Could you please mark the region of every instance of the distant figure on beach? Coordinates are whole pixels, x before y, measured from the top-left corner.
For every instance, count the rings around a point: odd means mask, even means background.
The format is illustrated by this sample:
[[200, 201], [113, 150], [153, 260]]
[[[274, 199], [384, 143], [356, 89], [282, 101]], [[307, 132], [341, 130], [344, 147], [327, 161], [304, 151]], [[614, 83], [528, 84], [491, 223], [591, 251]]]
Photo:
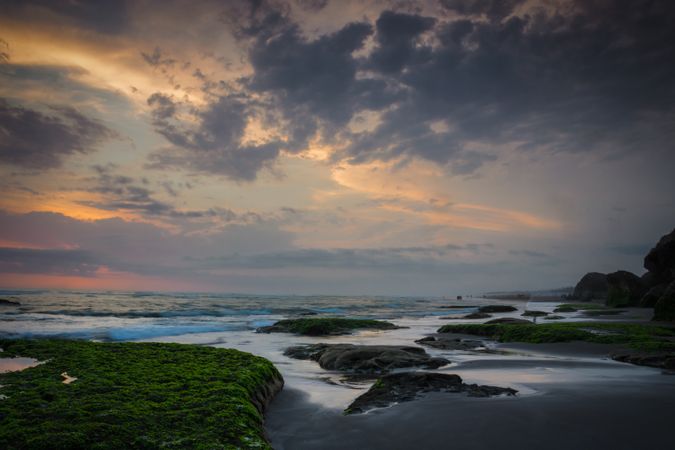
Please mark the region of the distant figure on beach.
[[461, 295], [460, 295], [455, 298], [458, 300], [462, 300], [463, 299]]

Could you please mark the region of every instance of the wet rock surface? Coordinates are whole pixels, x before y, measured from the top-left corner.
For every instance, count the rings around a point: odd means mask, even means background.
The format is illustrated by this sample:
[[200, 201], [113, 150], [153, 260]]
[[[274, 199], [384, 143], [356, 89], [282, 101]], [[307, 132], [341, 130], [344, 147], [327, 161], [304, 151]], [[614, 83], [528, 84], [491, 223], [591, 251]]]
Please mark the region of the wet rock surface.
[[513, 396], [518, 392], [511, 388], [506, 388], [463, 383], [461, 377], [455, 374], [447, 374], [427, 372], [407, 372], [387, 375], [380, 378], [367, 392], [360, 396], [345, 410], [345, 414], [355, 414], [362, 413], [374, 408], [386, 407], [396, 403], [406, 402], [418, 398], [421, 394], [431, 392], [463, 393], [471, 397], [486, 397], [504, 395]]
[[13, 301], [8, 299], [0, 298], [0, 306], [20, 306], [20, 303], [16, 301]]
[[639, 352], [617, 352], [610, 355], [613, 360], [638, 365], [660, 368], [670, 371], [675, 371], [675, 352], [659, 352], [655, 353]]
[[484, 323], [488, 324], [526, 324], [530, 325], [534, 322], [524, 319], [515, 318], [507, 317], [503, 317], [505, 318], [501, 318], [493, 319]]
[[429, 356], [423, 348], [408, 346], [360, 345], [346, 344], [325, 344], [324, 343], [289, 347], [283, 354], [296, 359], [311, 360], [318, 362], [323, 369], [365, 374], [382, 374], [398, 368], [420, 367], [428, 369], [434, 369], [450, 364], [447, 359]]
[[415, 341], [416, 343], [434, 348], [445, 350], [474, 350], [485, 346], [484, 341], [473, 339], [465, 339], [457, 338], [441, 334], [433, 336], [428, 336]]
[[583, 301], [589, 301], [595, 299], [604, 299], [607, 297], [608, 287], [607, 276], [604, 274], [596, 272], [591, 272], [584, 275], [576, 285], [571, 298]]

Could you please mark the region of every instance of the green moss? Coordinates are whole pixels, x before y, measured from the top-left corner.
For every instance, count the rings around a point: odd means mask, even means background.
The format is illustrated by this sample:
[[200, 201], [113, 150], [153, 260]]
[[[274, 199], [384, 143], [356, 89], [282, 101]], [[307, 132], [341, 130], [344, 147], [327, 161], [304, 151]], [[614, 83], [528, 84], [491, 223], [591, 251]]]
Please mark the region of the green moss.
[[[35, 358], [46, 363], [18, 372], [0, 374], [0, 394], [7, 396], [0, 404], [0, 449], [46, 449], [191, 448], [195, 449], [270, 448], [263, 435], [261, 412], [256, 408], [254, 401], [261, 396], [269, 383], [282, 378], [275, 367], [265, 359], [234, 350], [175, 344], [137, 343], [97, 343], [82, 341], [50, 340], [0, 340], [3, 357], [22, 356]], [[62, 384], [62, 371], [78, 379], [70, 385]]]
[[337, 334], [344, 334], [359, 329], [373, 329], [386, 330], [399, 328], [390, 322], [365, 319], [329, 318], [303, 318], [299, 319], [292, 319], [282, 320], [277, 322], [271, 326], [259, 328], [259, 332], [287, 332], [305, 335], [310, 335], [315, 336]]
[[672, 339], [675, 335], [675, 329], [671, 328], [640, 324], [583, 322], [573, 323], [533, 324], [512, 325], [508, 324], [459, 324], [445, 325], [438, 330], [439, 333], [451, 333], [468, 334], [482, 336], [504, 342], [546, 343], [580, 341], [613, 344], [624, 344], [630, 347], [645, 350], [675, 351], [675, 343]]

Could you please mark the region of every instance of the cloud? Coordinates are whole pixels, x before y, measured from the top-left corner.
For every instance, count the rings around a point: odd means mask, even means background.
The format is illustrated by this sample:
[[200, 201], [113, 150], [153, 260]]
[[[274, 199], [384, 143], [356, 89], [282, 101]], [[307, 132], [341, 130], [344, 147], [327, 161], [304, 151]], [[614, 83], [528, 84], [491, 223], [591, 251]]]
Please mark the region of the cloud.
[[[154, 191], [145, 186], [143, 182], [128, 176], [115, 174], [116, 166], [111, 164], [104, 166], [97, 165], [93, 166], [97, 176], [89, 179], [94, 184], [88, 190], [102, 195], [102, 200], [82, 200], [77, 203], [104, 210], [115, 211], [121, 210], [135, 212], [148, 217], [158, 217], [191, 219], [208, 218], [218, 218], [225, 222], [229, 222], [243, 219], [239, 215], [228, 208], [216, 207], [205, 210], [180, 210], [170, 203], [157, 199]], [[178, 196], [173, 183], [169, 182], [161, 182], [160, 186], [172, 197]]]
[[0, 141], [0, 162], [29, 169], [47, 169], [59, 167], [67, 156], [75, 154], [88, 154], [104, 141], [117, 137], [117, 133], [95, 120], [83, 115], [72, 107], [60, 106], [50, 106], [47, 113], [18, 106], [12, 106], [6, 101], [0, 98], [0, 133], [3, 137]]
[[483, 15], [493, 21], [499, 21], [512, 14], [516, 8], [525, 2], [525, 0], [439, 0], [442, 7], [455, 12], [460, 15], [469, 16], [479, 16]]
[[[675, 15], [675, 6], [669, 2], [641, 2], [628, 8], [609, 2], [560, 2], [560, 11], [533, 10], [531, 15], [506, 17], [522, 2], [449, 1], [443, 3], [466, 17], [439, 23], [430, 31], [434, 38], [413, 45], [404, 41], [405, 34], [388, 33], [382, 24], [395, 19], [409, 25], [397, 27], [415, 31], [426, 30], [420, 16], [383, 12], [377, 22], [376, 46], [366, 61], [367, 67], [392, 85], [401, 86], [406, 98], [384, 112], [376, 129], [354, 134], [341, 157], [354, 164], [375, 160], [416, 157], [447, 165], [456, 173], [465, 174], [478, 170], [484, 162], [492, 160], [501, 147], [554, 152], [591, 152], [603, 158], [616, 158], [629, 153], [671, 149], [675, 131], [670, 124], [675, 114], [672, 80], [675, 75], [675, 32], [669, 22]], [[488, 22], [474, 16], [485, 14], [494, 20]], [[443, 130], [434, 130], [433, 124], [443, 123]], [[424, 25], [430, 27], [432, 17]]]
[[192, 109], [192, 115], [197, 124], [189, 125], [175, 117], [177, 109], [176, 103], [170, 97], [160, 93], [155, 93], [148, 98], [148, 105], [152, 107], [153, 124], [156, 131], [166, 138], [173, 146], [153, 153], [150, 157], [148, 168], [183, 168], [195, 172], [203, 172], [225, 176], [236, 181], [251, 181], [256, 178], [258, 171], [275, 160], [283, 143], [276, 140], [261, 143], [244, 143], [246, 125], [253, 112], [244, 99], [234, 95], [222, 95], [202, 109]]
[[324, 137], [330, 136], [347, 125], [355, 112], [364, 109], [380, 109], [389, 105], [396, 99], [396, 92], [382, 80], [357, 77], [359, 61], [353, 54], [364, 46], [365, 40], [374, 32], [370, 23], [352, 22], [333, 33], [323, 35], [311, 41], [304, 37], [297, 25], [289, 24], [278, 33], [270, 36], [264, 33], [259, 34], [251, 47], [248, 56], [255, 73], [246, 81], [246, 87], [252, 92], [269, 95], [274, 100], [273, 105], [281, 114], [281, 121], [290, 137], [287, 147], [290, 152], [297, 152], [305, 149], [309, 140], [322, 128]]
[[0, 14], [15, 19], [25, 19], [54, 22], [54, 16], [58, 16], [61, 21], [65, 21], [73, 26], [80, 27], [105, 34], [118, 34], [127, 29], [130, 19], [129, 6], [126, 1], [91, 0], [84, 1], [56, 0], [33, 0], [29, 1], [19, 0], [4, 0], [0, 6]]
[[99, 266], [88, 252], [77, 250], [51, 249], [7, 248], [0, 247], [0, 273], [15, 273], [48, 274], [83, 276], [91, 276], [95, 273]]

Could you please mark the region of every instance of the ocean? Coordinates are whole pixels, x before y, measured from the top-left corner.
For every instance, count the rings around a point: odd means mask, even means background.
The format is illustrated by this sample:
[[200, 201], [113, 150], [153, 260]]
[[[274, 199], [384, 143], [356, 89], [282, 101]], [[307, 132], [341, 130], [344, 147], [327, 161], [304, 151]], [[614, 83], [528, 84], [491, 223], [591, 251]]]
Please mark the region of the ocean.
[[[442, 325], [476, 310], [479, 304], [508, 304], [518, 307], [517, 311], [499, 314], [499, 317], [519, 317], [527, 308], [551, 312], [559, 302], [508, 301], [479, 298], [394, 297], [354, 296], [287, 296], [231, 294], [39, 290], [31, 291], [1, 290], [0, 298], [21, 303], [17, 306], [0, 306], [0, 338], [49, 337], [103, 341], [170, 342], [232, 348], [262, 356], [273, 362], [284, 376], [287, 388], [300, 390], [313, 402], [327, 408], [343, 409], [373, 383], [344, 380], [342, 374], [323, 370], [315, 362], [292, 359], [282, 354], [288, 346], [321, 342], [390, 345], [415, 345], [416, 340], [433, 333]], [[468, 382], [514, 387], [522, 395], [534, 394], [538, 390], [531, 387], [533, 380], [538, 383], [601, 378], [606, 377], [606, 366], [618, 366], [614, 361], [588, 361], [577, 357], [574, 369], [556, 368], [556, 357], [547, 356], [546, 364], [537, 365], [542, 355], [522, 352], [502, 352], [493, 344], [487, 344], [483, 352], [424, 348], [429, 354], [450, 360], [451, 364], [441, 368], [441, 372], [458, 373]], [[279, 333], [256, 333], [258, 327], [270, 325], [278, 320], [305, 316], [365, 318], [387, 320], [403, 328], [384, 331], [360, 331], [350, 335], [313, 337]], [[571, 317], [565, 320], [589, 320], [582, 317]], [[462, 323], [481, 322], [468, 320], [457, 321]], [[630, 366], [632, 373], [641, 371]], [[521, 370], [524, 363], [529, 369]]]

